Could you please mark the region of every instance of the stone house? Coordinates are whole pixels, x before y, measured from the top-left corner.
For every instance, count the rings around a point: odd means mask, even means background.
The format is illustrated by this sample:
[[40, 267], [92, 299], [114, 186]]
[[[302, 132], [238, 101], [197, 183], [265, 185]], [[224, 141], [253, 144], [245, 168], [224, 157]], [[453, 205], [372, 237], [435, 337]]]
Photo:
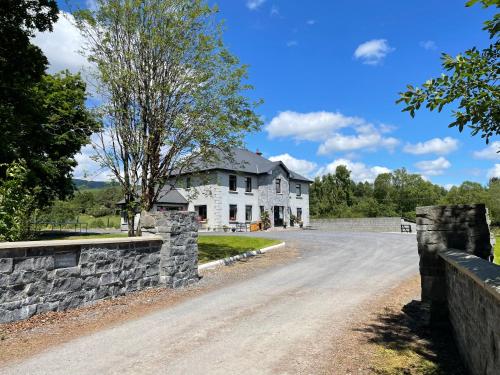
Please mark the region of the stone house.
[[[309, 226], [309, 188], [312, 181], [291, 170], [281, 161], [273, 162], [263, 157], [260, 152], [254, 152], [244, 149], [233, 149], [231, 160], [224, 158], [213, 164], [197, 168], [196, 173], [185, 173], [179, 176], [174, 187], [167, 187], [153, 207], [153, 211], [178, 210], [196, 211], [202, 229], [209, 230], [219, 230], [225, 227], [233, 227], [243, 223], [247, 224], [260, 221], [261, 212], [268, 211], [272, 227], [290, 226], [292, 214], [296, 219], [293, 225], [298, 226], [300, 222], [305, 226]], [[127, 230], [126, 218], [122, 216], [122, 229]]]

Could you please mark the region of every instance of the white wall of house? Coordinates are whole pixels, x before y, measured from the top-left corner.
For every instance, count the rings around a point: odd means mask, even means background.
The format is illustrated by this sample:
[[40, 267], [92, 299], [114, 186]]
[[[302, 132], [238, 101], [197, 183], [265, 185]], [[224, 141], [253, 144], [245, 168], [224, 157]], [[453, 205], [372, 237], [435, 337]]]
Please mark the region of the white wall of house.
[[[202, 177], [190, 176], [191, 187], [187, 188], [185, 175], [177, 181], [176, 188], [189, 202], [188, 211], [195, 211], [197, 206], [207, 205], [207, 221], [202, 223], [202, 227], [206, 229], [220, 228], [224, 226], [230, 226], [236, 223], [244, 223], [260, 221], [260, 207], [269, 212], [271, 223], [274, 227], [274, 206], [280, 206], [284, 208], [284, 221], [288, 226], [290, 222], [290, 212], [297, 216], [297, 208], [302, 208], [302, 218], [304, 225], [309, 225], [309, 183], [293, 180], [289, 182], [287, 170], [280, 166], [268, 174], [264, 174], [259, 176], [237, 172], [217, 170], [206, 173]], [[237, 209], [236, 220], [230, 220], [230, 205], [235, 205]], [[236, 188], [233, 192], [230, 188], [230, 175], [236, 176]], [[251, 220], [246, 220], [246, 206], [251, 206]], [[281, 179], [281, 192], [276, 192], [276, 179]], [[246, 179], [251, 178], [252, 190], [247, 192]], [[301, 185], [302, 193], [297, 197], [296, 187], [297, 183]]]
[[[300, 208], [302, 209], [302, 217], [303, 225], [306, 226], [310, 225], [309, 218], [309, 183], [301, 181], [291, 180], [290, 185], [290, 208], [293, 215], [297, 216], [297, 209]], [[297, 185], [300, 185], [301, 189], [301, 195], [296, 194], [298, 193]]]

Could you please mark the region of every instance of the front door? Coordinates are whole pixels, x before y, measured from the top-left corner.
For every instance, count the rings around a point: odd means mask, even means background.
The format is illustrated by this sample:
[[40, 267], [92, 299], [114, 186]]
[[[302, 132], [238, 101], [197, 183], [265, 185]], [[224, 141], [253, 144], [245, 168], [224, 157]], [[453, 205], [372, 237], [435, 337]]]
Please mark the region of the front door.
[[274, 225], [275, 227], [279, 226], [283, 226], [284, 222], [284, 207], [282, 206], [274, 206]]

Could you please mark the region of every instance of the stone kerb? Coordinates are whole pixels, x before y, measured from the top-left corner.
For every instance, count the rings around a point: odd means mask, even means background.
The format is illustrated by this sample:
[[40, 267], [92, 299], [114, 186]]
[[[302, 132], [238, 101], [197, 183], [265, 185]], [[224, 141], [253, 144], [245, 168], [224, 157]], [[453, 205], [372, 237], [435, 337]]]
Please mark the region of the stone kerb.
[[168, 287], [176, 288], [189, 285], [199, 280], [198, 271], [198, 229], [199, 225], [197, 221], [195, 212], [174, 211], [149, 213], [145, 212], [141, 212], [141, 227], [143, 234], [152, 234], [159, 236], [163, 239], [163, 243], [160, 253], [160, 282]]

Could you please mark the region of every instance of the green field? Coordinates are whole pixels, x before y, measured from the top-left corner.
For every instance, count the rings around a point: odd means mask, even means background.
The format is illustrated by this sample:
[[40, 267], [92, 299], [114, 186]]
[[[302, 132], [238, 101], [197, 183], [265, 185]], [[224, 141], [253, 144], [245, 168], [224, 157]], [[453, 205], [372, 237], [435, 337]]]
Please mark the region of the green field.
[[205, 263], [207, 262], [241, 254], [248, 251], [257, 250], [280, 243], [281, 241], [272, 239], [238, 236], [200, 236], [198, 241], [199, 255], [199, 263]]
[[111, 215], [100, 217], [95, 217], [88, 215], [84, 214], [80, 214], [77, 219], [79, 223], [87, 223], [89, 228], [113, 228], [117, 229], [120, 228], [120, 216], [116, 215]]

